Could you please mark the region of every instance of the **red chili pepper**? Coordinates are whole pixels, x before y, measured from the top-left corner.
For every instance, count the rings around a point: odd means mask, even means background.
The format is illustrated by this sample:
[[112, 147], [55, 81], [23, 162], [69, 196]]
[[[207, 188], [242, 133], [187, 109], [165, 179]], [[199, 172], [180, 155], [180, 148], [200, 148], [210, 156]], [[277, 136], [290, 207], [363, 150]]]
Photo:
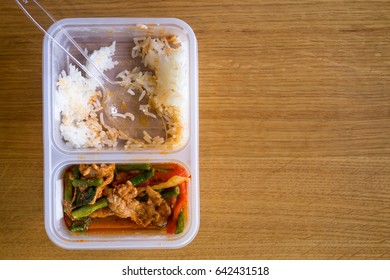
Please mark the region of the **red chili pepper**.
[[184, 182], [183, 183], [179, 185], [180, 190], [180, 194], [175, 205], [173, 210], [172, 219], [168, 222], [167, 229], [167, 233], [171, 234], [175, 233], [176, 230], [178, 217], [182, 209], [183, 209], [185, 215], [187, 214], [186, 213], [185, 209], [187, 205], [187, 184], [188, 183]]

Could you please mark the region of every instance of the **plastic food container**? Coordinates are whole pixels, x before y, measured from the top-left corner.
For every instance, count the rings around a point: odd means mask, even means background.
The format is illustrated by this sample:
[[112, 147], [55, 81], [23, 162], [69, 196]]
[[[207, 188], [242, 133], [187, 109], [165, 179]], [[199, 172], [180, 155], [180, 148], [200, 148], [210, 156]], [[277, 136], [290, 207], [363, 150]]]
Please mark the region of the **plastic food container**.
[[[61, 28], [65, 29], [83, 48], [87, 47], [90, 52], [115, 41], [124, 44], [131, 41], [134, 36], [168, 34], [178, 36], [188, 47], [188, 95], [186, 133], [186, 138], [180, 147], [170, 150], [147, 148], [135, 150], [125, 150], [122, 145], [114, 148], [88, 148], [76, 149], [66, 144], [59, 131], [60, 117], [54, 108], [56, 84], [62, 70], [66, 69], [71, 60], [47, 35], [43, 39], [43, 84], [44, 166], [45, 226], [48, 237], [58, 246], [68, 249], [156, 249], [179, 248], [189, 244], [196, 236], [199, 226], [199, 210], [198, 133], [198, 69], [197, 44], [195, 36], [191, 28], [184, 22], [178, 19], [166, 18], [73, 18], [59, 21], [49, 29], [49, 34], [63, 45], [67, 46], [67, 50], [79, 57], [63, 34]], [[143, 231], [124, 234], [77, 232], [70, 232], [63, 221], [63, 174], [67, 167], [73, 164], [104, 163], [168, 163], [171, 162], [178, 163], [185, 167], [191, 176], [188, 185], [188, 217], [187, 226], [182, 234], [167, 234], [162, 232], [158, 234], [151, 234]], [[141, 28], [135, 28], [140, 24], [152, 27], [145, 30]]]

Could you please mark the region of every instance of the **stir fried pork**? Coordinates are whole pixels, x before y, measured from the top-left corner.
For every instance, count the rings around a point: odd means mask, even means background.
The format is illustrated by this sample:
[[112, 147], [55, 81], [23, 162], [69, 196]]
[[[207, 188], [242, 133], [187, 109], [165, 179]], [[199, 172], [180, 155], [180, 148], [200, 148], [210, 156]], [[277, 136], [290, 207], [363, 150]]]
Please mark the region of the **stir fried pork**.
[[89, 178], [103, 178], [105, 179], [103, 183], [103, 185], [107, 185], [107, 184], [111, 183], [114, 177], [115, 164], [101, 164], [100, 166], [95, 164], [90, 165], [80, 164], [79, 169], [80, 172], [82, 176], [88, 179]]
[[146, 188], [146, 192], [149, 198], [148, 202], [146, 202], [150, 205], [153, 205], [156, 209], [157, 213], [159, 214], [157, 218], [155, 219], [154, 224], [160, 227], [166, 226], [168, 218], [169, 217], [171, 213], [171, 209], [165, 200], [161, 197], [160, 193], [157, 192], [150, 187], [149, 186]]
[[170, 209], [166, 202], [161, 198], [160, 194], [149, 188], [147, 188], [147, 193], [149, 197], [148, 202], [141, 202], [135, 199], [137, 197], [138, 193], [137, 189], [133, 186], [129, 180], [126, 183], [115, 186], [115, 188], [109, 188], [105, 189], [104, 194], [107, 198], [110, 210], [116, 215], [122, 218], [130, 218], [139, 225], [146, 226], [153, 224], [160, 226], [164, 226], [165, 225], [170, 214]]
[[124, 184], [117, 185], [115, 188], [107, 188], [104, 193], [106, 196], [109, 203], [109, 208], [118, 216], [122, 218], [126, 218], [130, 217], [133, 221], [140, 225], [145, 226], [149, 225], [155, 218], [157, 212], [153, 209], [155, 208], [140, 202], [134, 199], [138, 193], [136, 188], [132, 185], [130, 181], [128, 181]]
[[184, 227], [183, 215], [186, 210], [186, 183], [189, 179], [184, 169], [177, 164], [155, 164], [139, 163], [126, 165], [104, 164], [81, 164], [70, 166], [64, 173], [64, 220], [70, 231], [87, 231], [90, 224], [90, 229], [111, 228], [128, 228], [137, 229], [146, 228], [150, 229], [165, 228], [167, 233], [181, 233]]
[[96, 187], [96, 192], [95, 196], [91, 202], [88, 204], [93, 204], [97, 201], [96, 200], [103, 196], [103, 192], [107, 185], [109, 184], [113, 181], [114, 177], [115, 164], [101, 164], [100, 166], [95, 164], [89, 165], [84, 164], [80, 164], [79, 169], [80, 172], [83, 177], [87, 179], [92, 178], [103, 178], [104, 180], [102, 184], [102, 185]]

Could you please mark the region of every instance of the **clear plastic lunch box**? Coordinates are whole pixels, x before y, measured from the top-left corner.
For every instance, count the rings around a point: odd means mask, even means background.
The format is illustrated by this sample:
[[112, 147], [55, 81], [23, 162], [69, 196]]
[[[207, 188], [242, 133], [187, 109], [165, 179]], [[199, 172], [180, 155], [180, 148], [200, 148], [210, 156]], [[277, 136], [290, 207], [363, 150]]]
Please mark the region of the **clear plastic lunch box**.
[[[131, 43], [133, 36], [168, 34], [178, 36], [188, 47], [188, 64], [189, 68], [188, 83], [188, 104], [184, 104], [188, 111], [185, 132], [187, 136], [180, 147], [172, 150], [152, 149], [125, 150], [121, 147], [96, 149], [92, 148], [75, 149], [67, 145], [61, 137], [59, 129], [60, 117], [54, 108], [56, 84], [61, 71], [65, 69], [71, 61], [64, 51], [62, 51], [50, 37], [45, 36], [43, 42], [43, 94], [44, 156], [44, 188], [45, 226], [48, 237], [58, 246], [68, 249], [155, 249], [180, 248], [190, 243], [195, 237], [198, 231], [200, 218], [199, 194], [198, 109], [198, 72], [197, 41], [191, 28], [181, 20], [170, 18], [72, 18], [62, 20], [51, 26], [48, 31], [51, 36], [63, 45], [73, 54], [70, 43], [59, 27], [63, 27], [79, 44], [82, 48], [87, 47], [90, 52], [103, 46], [109, 45], [114, 41], [121, 44]], [[87, 232], [77, 233], [69, 231], [63, 220], [63, 210], [62, 206], [63, 192], [63, 174], [66, 168], [72, 164], [89, 163], [166, 163], [170, 162], [179, 163], [187, 169], [190, 175], [190, 180], [188, 186], [188, 218], [187, 225], [183, 233], [177, 235], [161, 233], [157, 234], [151, 234], [141, 231], [130, 234], [92, 233]], [[140, 24], [152, 27], [147, 29], [137, 28]]]

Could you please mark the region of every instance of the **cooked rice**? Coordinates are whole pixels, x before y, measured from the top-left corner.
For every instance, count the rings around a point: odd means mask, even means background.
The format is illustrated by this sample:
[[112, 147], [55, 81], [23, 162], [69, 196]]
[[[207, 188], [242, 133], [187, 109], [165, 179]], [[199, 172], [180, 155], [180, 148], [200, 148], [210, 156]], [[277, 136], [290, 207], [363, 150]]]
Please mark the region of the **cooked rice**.
[[143, 138], [147, 143], [151, 143], [152, 138], [144, 129], [143, 133], [144, 137]]
[[141, 94], [138, 100], [139, 102], [142, 101], [142, 100], [146, 94], [146, 91], [145, 90], [141, 92], [143, 93]]
[[127, 140], [128, 138], [128, 136], [124, 133], [122, 131], [118, 131], [119, 137], [118, 138], [123, 140]]
[[124, 114], [124, 115], [128, 117], [133, 121], [135, 120], [135, 117], [132, 113], [128, 112]]
[[[143, 64], [151, 71], [141, 71], [141, 67], [134, 67], [131, 71], [127, 70], [120, 72], [117, 76], [121, 81], [121, 85], [127, 88], [127, 92], [131, 95], [139, 94], [138, 102], [148, 97], [148, 104], [140, 104], [139, 109], [147, 116], [154, 118], [161, 117], [166, 130], [165, 138], [159, 136], [151, 137], [147, 131], [143, 131], [143, 139], [133, 139], [121, 131], [107, 125], [104, 120], [101, 103], [102, 93], [96, 90], [99, 86], [93, 77], [84, 77], [74, 65], [70, 64], [68, 73], [62, 71], [58, 79], [56, 95], [56, 110], [61, 116], [60, 131], [65, 141], [76, 148], [96, 147], [100, 148], [105, 146], [114, 147], [118, 145], [118, 140], [125, 140], [124, 149], [152, 147], [161, 147], [168, 148], [173, 147], [184, 138], [184, 129], [183, 122], [188, 103], [186, 75], [188, 75], [187, 60], [179, 38], [175, 36], [161, 38], [143, 37], [133, 38], [135, 45], [131, 52], [133, 58], [140, 57]], [[115, 41], [111, 46], [99, 48], [90, 55], [91, 59], [101, 72], [111, 69], [119, 63], [111, 58], [115, 52]], [[120, 112], [113, 106], [110, 113], [112, 117], [129, 118], [133, 121], [137, 118], [132, 112]], [[93, 65], [86, 64], [87, 69], [95, 76], [101, 75]], [[140, 28], [147, 29], [145, 25], [136, 26]]]
[[103, 113], [100, 113], [99, 117], [101, 117], [99, 119], [101, 124], [104, 126], [105, 124], [104, 120]]
[[120, 117], [125, 119], [127, 117], [123, 114], [119, 113], [114, 113], [110, 115], [113, 116], [115, 118], [116, 117]]
[[151, 117], [156, 118], [158, 117], [154, 114], [148, 111], [143, 111], [144, 114]]
[[[65, 141], [76, 148], [89, 147], [103, 147], [107, 141], [103, 139], [102, 130], [103, 128], [102, 123], [98, 118], [97, 112], [102, 109], [100, 101], [101, 93], [96, 91], [97, 85], [96, 80], [90, 77], [84, 77], [78, 69], [72, 64], [70, 64], [68, 74], [64, 71], [61, 72], [57, 83], [56, 100], [56, 109], [61, 116], [60, 131]], [[111, 57], [115, 51], [115, 41], [111, 46], [102, 48], [92, 53], [90, 57], [95, 65], [103, 72], [112, 68], [118, 63], [113, 61]], [[91, 65], [86, 65], [93, 75], [99, 75], [98, 71]], [[109, 145], [112, 146], [116, 143], [116, 137], [111, 137]]]

